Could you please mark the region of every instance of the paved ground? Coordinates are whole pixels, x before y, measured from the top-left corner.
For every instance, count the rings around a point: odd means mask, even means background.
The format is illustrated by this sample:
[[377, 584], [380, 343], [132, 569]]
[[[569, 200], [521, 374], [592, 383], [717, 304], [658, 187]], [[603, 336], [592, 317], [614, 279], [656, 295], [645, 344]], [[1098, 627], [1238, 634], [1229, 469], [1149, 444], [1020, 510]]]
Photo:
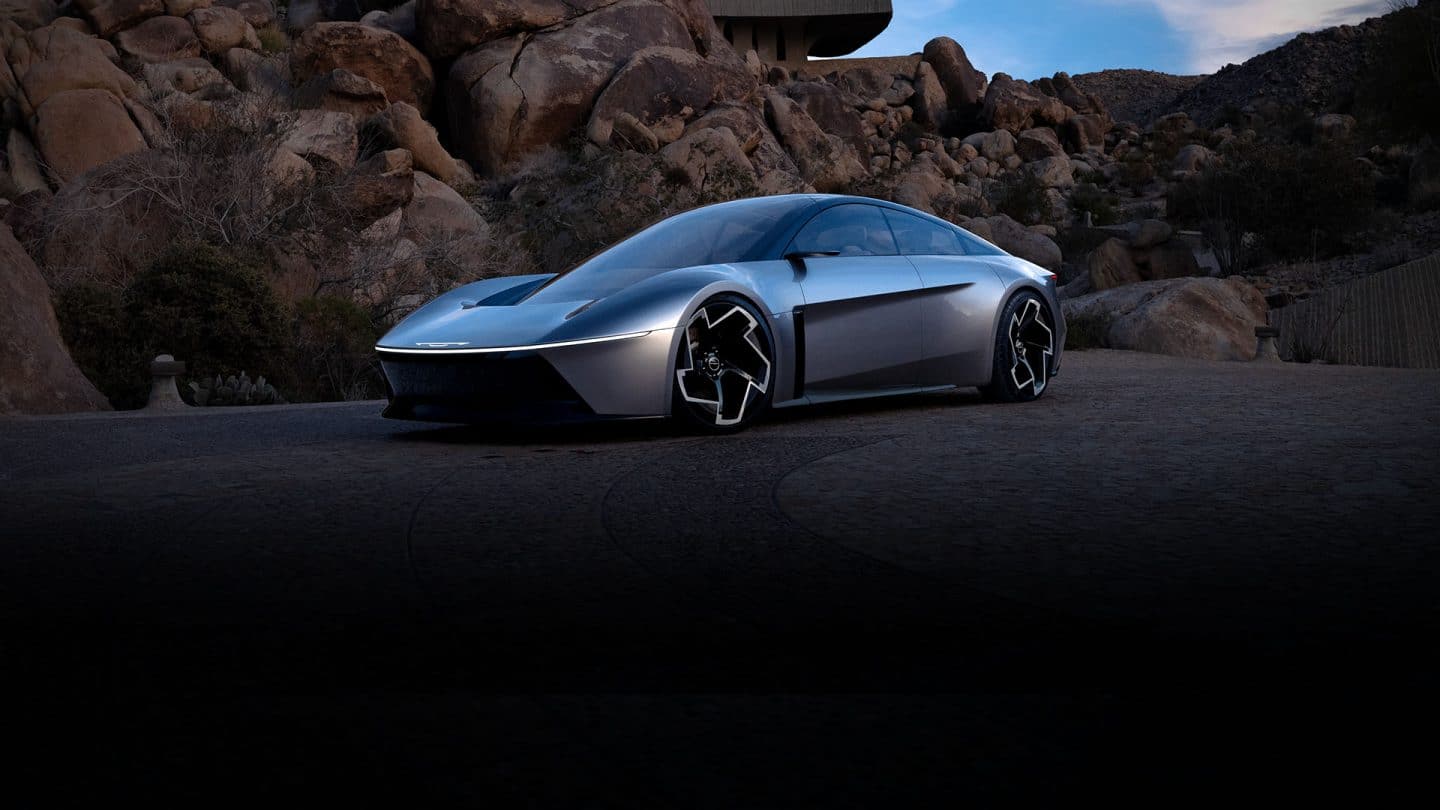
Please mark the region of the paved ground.
[[0, 645], [16, 708], [35, 721], [16, 774], [65, 768], [63, 779], [37, 782], [51, 801], [137, 794], [162, 803], [317, 797], [355, 802], [708, 807], [912, 805], [967, 798], [1067, 800], [1084, 786], [1155, 804], [1234, 797], [1238, 784], [1292, 798], [1299, 787], [1332, 797], [1344, 785], [1367, 797], [1401, 790], [1434, 749], [1405, 743], [1398, 731], [1431, 723], [1440, 560], [1433, 537], [1440, 512], [1440, 373], [1342, 367], [1206, 363], [1113, 352], [1076, 353], [1041, 403], [996, 407], [966, 393], [787, 412], [742, 435], [712, 440], [676, 435], [655, 424], [539, 431], [482, 430], [384, 422], [373, 404], [0, 421]]

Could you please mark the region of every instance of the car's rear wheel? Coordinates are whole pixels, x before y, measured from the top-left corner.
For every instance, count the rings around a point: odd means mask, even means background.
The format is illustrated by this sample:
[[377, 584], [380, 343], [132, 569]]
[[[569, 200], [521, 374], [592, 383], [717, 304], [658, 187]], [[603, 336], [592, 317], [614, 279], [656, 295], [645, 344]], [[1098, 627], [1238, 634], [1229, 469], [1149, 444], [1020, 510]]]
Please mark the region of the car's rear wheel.
[[991, 382], [980, 390], [988, 399], [1005, 402], [1023, 402], [1038, 399], [1048, 387], [1051, 366], [1056, 347], [1053, 325], [1048, 309], [1039, 295], [1023, 290], [1010, 300], [1002, 313], [996, 339]]
[[706, 432], [724, 433], [738, 431], [749, 425], [767, 409], [773, 397], [774, 379], [774, 343], [765, 318], [752, 304], [738, 296], [720, 295], [709, 299], [697, 309], [685, 325], [675, 363], [673, 413], [685, 424]]

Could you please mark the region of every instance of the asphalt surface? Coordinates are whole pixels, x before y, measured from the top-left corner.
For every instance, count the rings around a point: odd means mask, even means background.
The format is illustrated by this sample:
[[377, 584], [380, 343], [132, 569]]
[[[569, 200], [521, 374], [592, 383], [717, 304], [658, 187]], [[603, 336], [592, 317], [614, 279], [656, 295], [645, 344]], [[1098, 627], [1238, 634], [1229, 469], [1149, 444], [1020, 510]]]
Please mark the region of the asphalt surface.
[[1033, 405], [989, 405], [970, 392], [787, 411], [739, 436], [700, 439], [654, 423], [547, 429], [456, 428], [380, 420], [376, 403], [0, 421], [0, 637], [13, 737], [25, 743], [8, 765], [36, 807], [133, 795], [160, 805], [317, 799], [362, 804], [630, 807], [854, 807], [1069, 801], [1083, 795], [1170, 805], [1231, 799], [1406, 795], [1433, 761], [1440, 565], [1435, 538], [1440, 509], [1440, 373], [1344, 367], [1210, 363], [1113, 352], [1072, 353], [1047, 396]]

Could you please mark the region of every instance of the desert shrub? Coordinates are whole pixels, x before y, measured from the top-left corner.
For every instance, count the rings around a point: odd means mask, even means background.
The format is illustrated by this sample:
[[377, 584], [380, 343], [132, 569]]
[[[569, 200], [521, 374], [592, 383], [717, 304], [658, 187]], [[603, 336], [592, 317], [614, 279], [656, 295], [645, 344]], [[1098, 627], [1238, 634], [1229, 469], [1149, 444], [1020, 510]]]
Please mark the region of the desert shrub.
[[1066, 334], [1065, 347], [1066, 351], [1080, 351], [1090, 349], [1107, 348], [1106, 336], [1111, 325], [1111, 318], [1107, 316], [1086, 314], [1082, 314], [1066, 319]]
[[54, 308], [68, 349], [79, 369], [110, 401], [116, 409], [138, 408], [145, 404], [150, 380], [145, 365], [150, 359], [130, 338], [121, 292], [113, 287], [90, 283], [77, 283], [58, 291], [54, 297]]
[[1120, 182], [1137, 194], [1156, 180], [1157, 174], [1154, 163], [1143, 153], [1136, 151], [1131, 151], [1120, 164]]
[[350, 300], [331, 296], [321, 296], [300, 301], [294, 310], [294, 359], [289, 376], [293, 378], [293, 398], [309, 400], [352, 400], [370, 398], [384, 392], [375, 360], [373, 346], [380, 335], [369, 311]]
[[126, 321], [132, 342], [148, 356], [165, 352], [185, 361], [192, 376], [201, 376], [271, 369], [283, 363], [288, 329], [284, 309], [269, 286], [258, 262], [204, 243], [181, 243], [173, 245], [125, 289], [123, 297]]
[[255, 30], [261, 46], [262, 53], [272, 54], [285, 52], [289, 46], [288, 37], [283, 30], [276, 25], [271, 25]]
[[1023, 224], [1035, 224], [1047, 221], [1052, 216], [1052, 205], [1046, 187], [1036, 178], [1027, 172], [1021, 174], [1018, 179], [1006, 183], [1000, 190], [995, 201], [996, 210]]
[[1308, 259], [1329, 256], [1346, 250], [1352, 237], [1365, 229], [1376, 204], [1373, 176], [1342, 149], [1332, 144], [1299, 146], [1277, 143], [1257, 143], [1238, 146], [1224, 162], [1171, 189], [1170, 212], [1177, 220], [1201, 224], [1221, 238], [1222, 261], [1229, 257], [1227, 271], [1240, 272], [1256, 259]]
[[1107, 193], [1091, 181], [1076, 186], [1070, 198], [1071, 208], [1078, 214], [1088, 212], [1096, 226], [1119, 224], [1122, 218], [1118, 196]]
[[916, 120], [912, 119], [903, 123], [897, 130], [895, 134], [895, 139], [905, 144], [907, 148], [916, 152], [919, 139], [935, 137], [935, 133], [929, 131]]
[[186, 362], [190, 378], [275, 369], [285, 366], [287, 326], [284, 311], [255, 263], [204, 243], [176, 243], [121, 290], [94, 284], [78, 283], [58, 292], [56, 309], [66, 341], [84, 374], [120, 409], [143, 406], [149, 381], [148, 360], [166, 352]]

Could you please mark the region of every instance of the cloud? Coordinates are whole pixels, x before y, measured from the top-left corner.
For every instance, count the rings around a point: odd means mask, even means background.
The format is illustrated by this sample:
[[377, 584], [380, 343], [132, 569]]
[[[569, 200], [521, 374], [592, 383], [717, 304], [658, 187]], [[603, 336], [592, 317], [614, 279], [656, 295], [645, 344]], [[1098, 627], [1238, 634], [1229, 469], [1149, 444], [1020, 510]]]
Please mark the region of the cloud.
[[1390, 6], [1387, 0], [1213, 0], [1108, 0], [1117, 4], [1152, 6], [1162, 16], [1166, 23], [1190, 41], [1189, 67], [1196, 72], [1212, 72], [1231, 62], [1241, 62], [1281, 43], [1298, 33], [1337, 25], [1354, 23], [1386, 12]]

